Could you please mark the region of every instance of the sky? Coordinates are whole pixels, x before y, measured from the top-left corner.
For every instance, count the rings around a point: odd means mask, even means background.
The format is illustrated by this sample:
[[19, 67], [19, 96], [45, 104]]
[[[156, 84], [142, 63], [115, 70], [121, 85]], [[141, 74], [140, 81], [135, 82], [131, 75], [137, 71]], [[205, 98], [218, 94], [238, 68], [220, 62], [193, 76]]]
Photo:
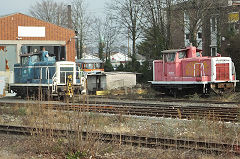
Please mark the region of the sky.
[[[10, 14], [18, 12], [25, 14], [30, 15], [28, 9], [38, 1], [42, 1], [40, 0], [0, 0], [1, 7], [0, 12], [0, 16], [3, 15]], [[104, 7], [106, 2], [110, 2], [112, 0], [85, 0], [89, 9], [90, 13], [94, 14], [92, 15], [100, 16], [104, 14]], [[70, 0], [54, 0], [52, 1], [59, 2], [63, 2], [67, 3], [68, 1], [70, 4]]]

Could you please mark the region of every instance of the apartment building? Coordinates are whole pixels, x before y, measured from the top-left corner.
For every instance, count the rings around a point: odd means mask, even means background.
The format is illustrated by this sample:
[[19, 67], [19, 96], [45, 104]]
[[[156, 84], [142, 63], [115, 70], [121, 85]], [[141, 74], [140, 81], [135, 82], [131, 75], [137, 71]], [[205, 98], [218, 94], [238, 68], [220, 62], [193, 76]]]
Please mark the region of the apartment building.
[[[228, 53], [226, 52], [226, 48], [229, 47], [229, 41], [231, 37], [239, 33], [240, 23], [239, 24], [240, 1], [234, 0], [228, 0], [211, 1], [211, 0], [207, 2], [212, 5], [202, 5], [202, 3], [200, 8], [196, 2], [196, 6], [188, 5], [186, 1], [185, 4], [177, 4], [174, 8], [172, 12], [171, 26], [171, 30], [172, 44], [173, 48], [181, 48], [190, 45], [193, 37], [198, 48], [203, 50], [204, 55], [209, 55], [215, 56], [219, 51], [223, 56], [228, 56]], [[201, 1], [198, 2], [201, 3]]]

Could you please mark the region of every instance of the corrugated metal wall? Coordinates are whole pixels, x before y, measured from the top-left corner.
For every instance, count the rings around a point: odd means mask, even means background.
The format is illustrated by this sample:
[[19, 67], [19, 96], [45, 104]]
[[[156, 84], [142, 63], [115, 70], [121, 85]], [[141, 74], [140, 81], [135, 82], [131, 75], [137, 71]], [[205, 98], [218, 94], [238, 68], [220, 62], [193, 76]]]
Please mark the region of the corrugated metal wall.
[[107, 72], [106, 75], [107, 90], [110, 90], [114, 89], [127, 87], [131, 88], [135, 86], [136, 86], [136, 75], [135, 73], [131, 73], [117, 72], [118, 73]]
[[16, 45], [1, 45], [0, 45], [1, 46], [3, 46], [5, 49], [4, 50], [0, 49], [0, 71], [6, 71], [6, 62], [7, 60], [8, 64], [9, 69], [13, 71], [14, 65], [16, 63], [17, 63], [16, 47]]

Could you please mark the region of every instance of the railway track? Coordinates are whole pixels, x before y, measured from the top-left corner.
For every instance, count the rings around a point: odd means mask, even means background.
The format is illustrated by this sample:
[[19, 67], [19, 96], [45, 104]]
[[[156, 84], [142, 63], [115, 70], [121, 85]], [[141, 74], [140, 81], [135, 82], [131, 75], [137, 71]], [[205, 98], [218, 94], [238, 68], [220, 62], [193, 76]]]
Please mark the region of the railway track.
[[[178, 106], [174, 105], [154, 104], [132, 103], [122, 103], [110, 102], [106, 104], [100, 104], [96, 102], [95, 103], [83, 104], [78, 104], [68, 103], [70, 104], [62, 103], [49, 103], [39, 104], [45, 109], [65, 110], [72, 111], [92, 112], [103, 113], [113, 114], [130, 115], [142, 116], [155, 117], [174, 118], [183, 119], [201, 119], [206, 118], [210, 120], [229, 122], [240, 122], [240, 108], [234, 107], [225, 107], [203, 106]], [[0, 103], [7, 105], [16, 105], [16, 103]], [[22, 103], [23, 106], [27, 104]]]
[[159, 137], [141, 136], [136, 135], [120, 134], [116, 134], [97, 132], [89, 132], [81, 131], [81, 132], [73, 130], [64, 130], [56, 129], [40, 128], [28, 127], [16, 126], [4, 125], [0, 125], [0, 132], [8, 134], [27, 135], [35, 135], [42, 134], [54, 136], [61, 136], [63, 137], [69, 135], [81, 135], [82, 139], [85, 139], [89, 137], [93, 138], [97, 141], [117, 143], [127, 145], [138, 146], [142, 147], [155, 148], [170, 148], [181, 149], [196, 150], [208, 152], [229, 153], [240, 154], [240, 145], [235, 144], [223, 143], [212, 142], [202, 141], [191, 139], [179, 139]]
[[[83, 99], [85, 100], [86, 101], [93, 102], [101, 100], [102, 103], [110, 103], [106, 101], [110, 100], [123, 101], [123, 100], [136, 101], [140, 101], [138, 102], [144, 101], [155, 102], [159, 102], [180, 103], [178, 102], [187, 103], [194, 103], [211, 104], [222, 104], [226, 105], [231, 104], [240, 105], [240, 102], [236, 101], [230, 101], [212, 100], [204, 99], [196, 100], [177, 98], [165, 98], [167, 97], [161, 98], [141, 98], [133, 99], [125, 97], [118, 96], [114, 97], [106, 97], [104, 96], [88, 95], [86, 100], [85, 97], [81, 97], [85, 95], [81, 95], [79, 98], [79, 95], [75, 95], [74, 98], [77, 103], [79, 99]], [[8, 97], [3, 97], [7, 100], [10, 100], [14, 99], [16, 100], [20, 98]], [[0, 97], [0, 101], [1, 103], [1, 99]]]
[[[62, 108], [66, 110], [81, 111], [85, 111], [103, 113], [113, 114], [130, 115], [142, 116], [155, 117], [173, 118], [186, 119], [199, 119], [206, 118], [210, 120], [222, 121], [227, 122], [239, 122], [240, 120], [240, 111], [238, 108], [212, 107], [201, 107], [191, 106], [187, 107], [175, 106], [149, 106], [145, 107], [139, 106], [130, 106], [102, 105], [69, 105]], [[59, 109], [59, 107], [57, 106], [47, 106], [47, 108], [51, 107], [49, 108]]]
[[[158, 98], [143, 98], [133, 99], [126, 97], [120, 97], [118, 96], [112, 97], [96, 96], [92, 95], [88, 97], [93, 100], [96, 99], [104, 99], [127, 100], [131, 100], [146, 101], [150, 101], [167, 102], [179, 102], [190, 103], [194, 102], [195, 104], [195, 102], [199, 103], [216, 104], [240, 104], [240, 102], [236, 101], [228, 101], [214, 100], [210, 100], [202, 98], [204, 99], [202, 100], [193, 100], [189, 99], [173, 98], [168, 98], [164, 97]], [[75, 97], [78, 98], [78, 96]]]

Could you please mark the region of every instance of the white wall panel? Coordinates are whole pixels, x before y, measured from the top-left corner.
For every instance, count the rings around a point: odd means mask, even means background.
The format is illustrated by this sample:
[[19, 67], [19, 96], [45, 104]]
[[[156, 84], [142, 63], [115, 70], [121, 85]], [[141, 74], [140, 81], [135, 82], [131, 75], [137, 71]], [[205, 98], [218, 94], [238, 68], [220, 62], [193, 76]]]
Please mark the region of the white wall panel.
[[18, 26], [18, 36], [21, 37], [45, 37], [45, 27], [32, 27]]

